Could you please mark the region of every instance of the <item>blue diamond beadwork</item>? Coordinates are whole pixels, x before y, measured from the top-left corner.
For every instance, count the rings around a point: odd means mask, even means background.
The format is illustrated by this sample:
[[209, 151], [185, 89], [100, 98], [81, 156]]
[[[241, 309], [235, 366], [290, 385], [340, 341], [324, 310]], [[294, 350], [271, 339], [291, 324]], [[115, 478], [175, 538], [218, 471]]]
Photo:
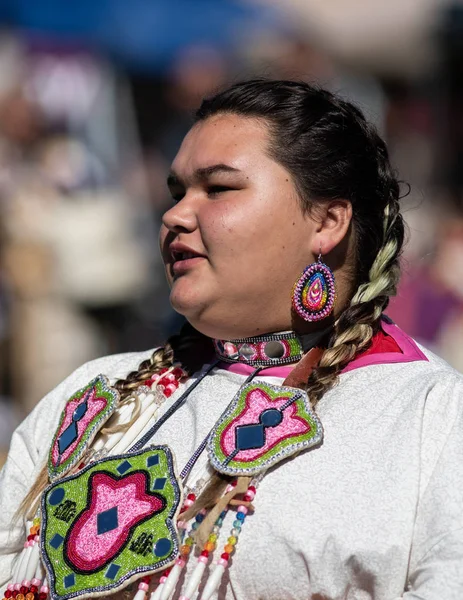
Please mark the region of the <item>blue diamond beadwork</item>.
[[125, 460], [117, 467], [117, 471], [121, 474], [123, 474], [127, 471], [132, 467], [131, 463], [127, 460]]
[[118, 526], [118, 510], [117, 506], [116, 506], [97, 515], [97, 534], [101, 535], [117, 528]]

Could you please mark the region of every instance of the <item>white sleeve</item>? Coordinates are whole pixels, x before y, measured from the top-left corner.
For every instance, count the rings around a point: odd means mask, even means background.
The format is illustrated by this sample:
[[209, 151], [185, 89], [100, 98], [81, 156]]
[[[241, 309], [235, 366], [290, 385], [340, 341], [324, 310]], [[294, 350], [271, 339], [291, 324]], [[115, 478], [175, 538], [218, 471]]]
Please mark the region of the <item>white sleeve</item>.
[[442, 381], [429, 396], [423, 421], [421, 466], [421, 491], [416, 510], [416, 517], [409, 571], [409, 584], [403, 600], [461, 600], [463, 596], [463, 382], [462, 377], [446, 370]]
[[45, 397], [19, 426], [12, 437], [9, 453], [5, 464], [0, 473], [0, 592], [4, 591], [5, 586], [11, 581], [13, 564], [25, 541], [26, 525], [23, 517], [14, 518], [22, 501], [33, 485], [36, 478], [46, 461], [49, 448], [63, 407], [67, 399], [76, 391], [101, 372], [112, 378], [125, 377], [129, 371], [134, 369], [147, 356], [137, 353], [129, 353], [96, 360], [83, 365], [72, 374]]

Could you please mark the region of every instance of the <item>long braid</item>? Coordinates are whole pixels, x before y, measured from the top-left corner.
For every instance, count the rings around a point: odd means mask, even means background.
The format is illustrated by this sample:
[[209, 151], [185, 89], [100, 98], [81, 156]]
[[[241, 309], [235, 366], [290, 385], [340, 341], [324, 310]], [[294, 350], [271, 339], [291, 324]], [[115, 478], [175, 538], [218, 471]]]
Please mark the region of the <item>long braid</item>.
[[404, 223], [400, 212], [399, 195], [399, 185], [392, 174], [388, 174], [391, 180], [389, 188], [392, 192], [389, 201], [384, 210], [383, 243], [379, 249], [369, 271], [369, 279], [359, 285], [347, 308], [339, 315], [329, 346], [322, 355], [318, 368], [313, 371], [308, 381], [307, 391], [314, 406], [328, 390], [334, 386], [341, 370], [357, 355], [368, 348], [374, 335], [379, 329], [381, 316], [388, 304], [391, 296], [395, 295], [400, 274], [400, 266], [399, 262], [404, 236]]

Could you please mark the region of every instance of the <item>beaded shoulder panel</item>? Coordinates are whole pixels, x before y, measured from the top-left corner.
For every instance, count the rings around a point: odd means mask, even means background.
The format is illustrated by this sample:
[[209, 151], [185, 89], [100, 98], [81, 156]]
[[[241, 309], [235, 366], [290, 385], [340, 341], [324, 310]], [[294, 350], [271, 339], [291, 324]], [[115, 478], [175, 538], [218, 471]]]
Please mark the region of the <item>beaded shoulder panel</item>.
[[322, 441], [323, 433], [321, 422], [312, 410], [306, 393], [299, 389], [260, 382], [252, 382], [241, 386], [231, 403], [214, 427], [207, 444], [210, 462], [218, 472], [233, 476], [240, 475], [254, 475], [265, 470], [296, 452], [312, 447]]
[[46, 489], [42, 497], [41, 555], [47, 570], [51, 599], [56, 600], [93, 597], [116, 592], [144, 574], [149, 575], [172, 564], [177, 557], [179, 546], [176, 519], [182, 496], [181, 485], [177, 477], [172, 452], [167, 446], [153, 446], [135, 453], [116, 456], [95, 462], [78, 472], [52, 484]]
[[113, 413], [119, 400], [119, 392], [110, 386], [107, 378], [100, 374], [86, 386], [73, 394], [66, 404], [62, 412], [59, 424], [53, 439], [48, 458], [48, 468], [49, 476], [52, 481], [66, 474], [77, 463], [88, 447], [99, 430]]

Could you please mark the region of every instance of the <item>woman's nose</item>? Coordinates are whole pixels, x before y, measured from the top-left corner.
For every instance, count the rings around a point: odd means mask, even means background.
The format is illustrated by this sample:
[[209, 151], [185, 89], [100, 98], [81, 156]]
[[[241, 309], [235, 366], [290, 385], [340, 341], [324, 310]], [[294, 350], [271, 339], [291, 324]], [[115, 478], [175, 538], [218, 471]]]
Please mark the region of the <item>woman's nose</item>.
[[189, 232], [193, 231], [197, 225], [196, 209], [193, 201], [184, 197], [184, 198], [164, 213], [162, 220], [163, 225], [170, 231], [174, 233]]

